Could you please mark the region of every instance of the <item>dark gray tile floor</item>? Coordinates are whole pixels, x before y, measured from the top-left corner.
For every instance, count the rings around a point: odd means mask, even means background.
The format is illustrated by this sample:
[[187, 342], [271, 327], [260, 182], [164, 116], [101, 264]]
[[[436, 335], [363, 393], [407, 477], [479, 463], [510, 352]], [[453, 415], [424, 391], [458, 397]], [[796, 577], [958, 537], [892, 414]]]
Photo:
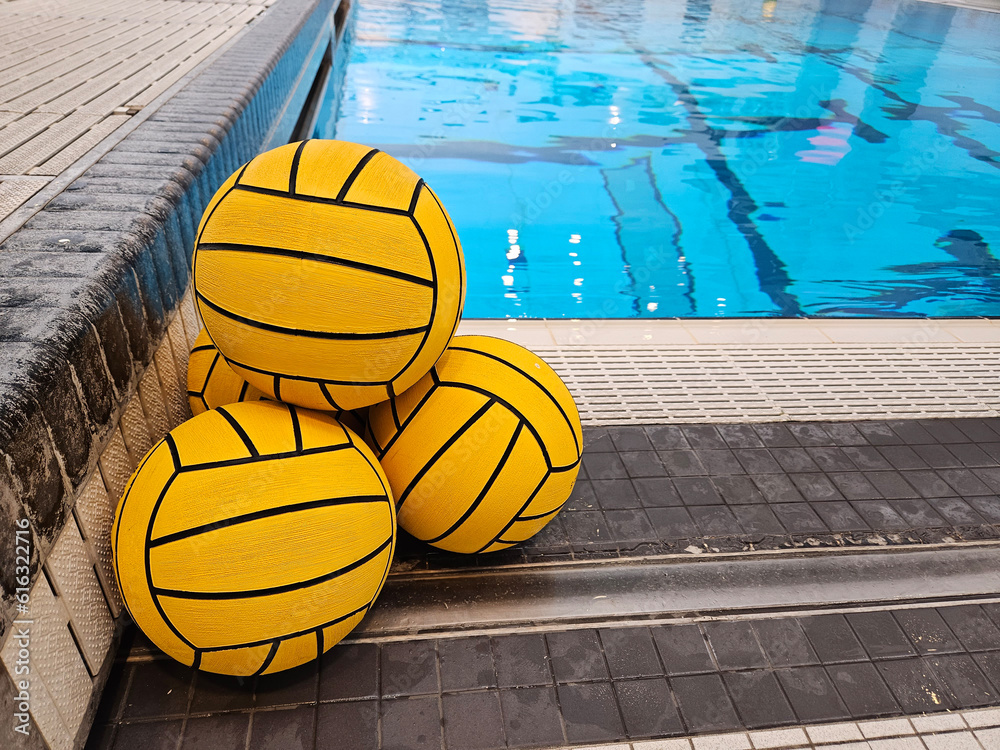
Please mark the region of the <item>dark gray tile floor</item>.
[[340, 644], [319, 662], [275, 677], [240, 680], [193, 672], [161, 656], [139, 635], [112, 677], [88, 749], [103, 750], [153, 747], [274, 750], [428, 748], [452, 750], [548, 747], [934, 712], [1000, 704], [1000, 606], [970, 604], [953, 607], [590, 629], [523, 634], [428, 639], [378, 644]]
[[517, 548], [484, 556], [460, 556], [429, 548], [402, 532], [396, 564], [407, 568], [480, 566], [548, 560], [639, 556], [680, 552], [692, 545], [707, 550], [733, 551], [803, 547], [917, 544], [1000, 538], [1000, 419], [954, 419], [843, 423], [786, 423], [642, 426], [586, 429], [581, 475], [566, 507], [540, 534]]
[[[546, 747], [925, 712], [1000, 704], [1000, 607], [972, 606], [501, 635], [339, 645], [318, 662], [274, 677], [238, 680], [193, 672], [163, 657], [140, 636], [122, 652], [87, 747], [97, 750], [125, 748], [344, 748], [461, 750]], [[436, 550], [401, 534], [396, 570], [664, 554], [690, 548], [726, 551], [877, 544], [912, 544], [1000, 539], [1000, 419], [852, 423], [652, 426], [586, 430], [581, 477], [566, 508], [537, 537], [511, 551], [463, 558]]]

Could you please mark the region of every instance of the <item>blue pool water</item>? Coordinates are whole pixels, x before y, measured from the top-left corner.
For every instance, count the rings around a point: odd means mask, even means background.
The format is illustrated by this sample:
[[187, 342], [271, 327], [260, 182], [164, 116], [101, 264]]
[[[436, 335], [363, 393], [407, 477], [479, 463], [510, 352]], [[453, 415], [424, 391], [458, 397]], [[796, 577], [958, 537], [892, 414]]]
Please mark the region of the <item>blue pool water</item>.
[[465, 317], [630, 318], [745, 316], [1000, 316], [1000, 122], [1000, 14], [904, 0], [361, 0], [338, 113], [329, 101], [316, 134], [375, 145], [407, 163], [439, 193], [460, 233], [469, 272]]

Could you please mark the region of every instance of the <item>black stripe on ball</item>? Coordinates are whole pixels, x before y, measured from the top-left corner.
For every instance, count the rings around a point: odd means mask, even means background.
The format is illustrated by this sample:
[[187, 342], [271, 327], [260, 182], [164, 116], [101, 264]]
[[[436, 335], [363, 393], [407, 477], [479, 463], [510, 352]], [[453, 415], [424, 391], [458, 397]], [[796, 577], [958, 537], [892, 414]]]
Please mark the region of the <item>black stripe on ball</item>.
[[397, 501], [397, 511], [402, 507], [411, 492], [414, 488], [430, 469], [450, 447], [484, 415], [497, 401], [491, 398], [470, 417], [432, 456], [417, 473], [405, 489]]
[[519, 519], [521, 514], [527, 508], [544, 485], [548, 479], [551, 473], [547, 471], [535, 489], [529, 497], [497, 535], [492, 538], [488, 543], [475, 552], [477, 554], [483, 552], [495, 543], [501, 540], [504, 533]]
[[288, 191], [289, 195], [294, 195], [296, 191], [296, 183], [300, 160], [303, 151], [310, 139], [307, 139], [300, 142], [294, 153], [290, 167], [289, 178], [289, 186]]
[[379, 153], [379, 149], [373, 148], [360, 159], [344, 183], [337, 196], [337, 201], [343, 203], [347, 194], [355, 181], [370, 161]]
[[150, 547], [157, 547], [216, 530], [254, 521], [313, 509], [352, 504], [366, 504], [385, 501], [385, 497], [381, 495], [364, 495], [360, 496], [336, 497], [305, 501], [290, 505], [284, 505], [229, 517], [159, 537], [150, 542]]
[[261, 665], [253, 674], [253, 676], [261, 675], [271, 663], [276, 655], [281, 642], [280, 640], [274, 640], [267, 654]]
[[214, 311], [232, 320], [257, 329], [293, 336], [301, 336], [311, 338], [335, 340], [377, 340], [402, 337], [423, 332], [426, 340], [426, 332], [431, 324], [411, 328], [369, 333], [348, 332], [319, 331], [308, 329], [297, 329], [259, 321], [233, 312], [210, 300], [202, 293], [196, 290], [195, 294], [204, 304]]
[[319, 384], [323, 384], [351, 386], [385, 386], [391, 382], [390, 380], [378, 381], [354, 381], [332, 380], [325, 379], [306, 376], [278, 373], [262, 368], [245, 364], [231, 358], [225, 358], [232, 366], [243, 369], [277, 378]]
[[[316, 627], [311, 627], [276, 638], [271, 638], [223, 646], [207, 647], [200, 649], [204, 653], [218, 652], [248, 648], [269, 644], [276, 641], [280, 643], [289, 640], [305, 635], [317, 629]], [[357, 615], [367, 611], [374, 604], [374, 599], [366, 604], [344, 615], [338, 617], [319, 626], [320, 629], [325, 629]]]
[[304, 581], [258, 589], [238, 591], [212, 592], [176, 590], [150, 586], [150, 591], [157, 597], [214, 601], [220, 601], [264, 597], [293, 592], [313, 587], [342, 576], [358, 568], [374, 559], [392, 544], [393, 539], [391, 535], [376, 548], [360, 558], [345, 566]]
[[233, 185], [233, 190], [280, 198], [286, 200], [298, 201], [310, 203], [339, 206], [354, 209], [403, 216], [407, 215], [405, 210], [369, 204], [360, 203], [298, 193], [290, 196], [286, 191], [243, 184]]
[[405, 373], [420, 355], [432, 331], [437, 311], [439, 295], [437, 269], [433, 254], [423, 229], [411, 214], [410, 220], [417, 231], [426, 251], [431, 271], [432, 283], [432, 288], [431, 310], [428, 322], [424, 328], [424, 334], [418, 346], [406, 364], [398, 370], [390, 380], [392, 382]]
[[193, 651], [197, 650], [193, 643], [175, 626], [166, 614], [161, 603], [155, 593], [152, 578], [150, 554], [150, 542], [152, 535], [152, 530], [156, 520], [160, 506], [173, 482], [179, 475], [181, 467], [178, 450], [172, 436], [168, 433], [164, 438], [172, 457], [174, 471], [164, 485], [151, 511], [145, 534], [145, 538], [143, 547], [144, 567], [147, 589], [150, 593], [150, 597], [162, 621], [178, 639]]
[[286, 451], [258, 456], [254, 456], [231, 459], [224, 459], [182, 466], [178, 469], [177, 474], [207, 469], [228, 467], [254, 463], [279, 460], [299, 456], [305, 456], [323, 453], [330, 453], [348, 449], [354, 446], [347, 444], [312, 448], [297, 451]]
[[478, 495], [458, 520], [445, 532], [437, 537], [423, 541], [433, 544], [442, 540], [459, 529], [479, 506], [499, 476], [516, 444], [524, 426], [523, 421], [519, 421], [505, 450], [488, 480]]
[[496, 361], [516, 371], [526, 378], [542, 391], [556, 406], [570, 430], [577, 452], [580, 453], [580, 448], [573, 425], [565, 411], [553, 394], [531, 375], [515, 365], [497, 356], [478, 349], [474, 349], [460, 346], [451, 346], [450, 350], [461, 351], [477, 354]]
[[299, 250], [295, 250], [278, 247], [240, 243], [222, 243], [217, 242], [204, 244], [199, 247], [200, 251], [210, 252], [219, 250], [285, 257], [300, 260], [306, 260], [335, 265], [398, 279], [417, 285], [427, 287], [434, 286], [432, 281], [416, 275], [376, 265], [325, 254]]
[[220, 406], [216, 411], [225, 418], [239, 438], [243, 443], [252, 456], [256, 457], [260, 455], [256, 447], [245, 430], [229, 412], [229, 411]]

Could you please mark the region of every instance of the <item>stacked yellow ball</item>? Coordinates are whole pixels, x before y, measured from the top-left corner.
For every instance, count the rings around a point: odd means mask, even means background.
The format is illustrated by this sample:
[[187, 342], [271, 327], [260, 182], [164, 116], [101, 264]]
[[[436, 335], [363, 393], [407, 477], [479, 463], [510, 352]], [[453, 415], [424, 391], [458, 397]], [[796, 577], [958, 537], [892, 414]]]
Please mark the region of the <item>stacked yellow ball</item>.
[[395, 497], [400, 525], [415, 537], [440, 548], [461, 553], [493, 552], [520, 543], [537, 533], [556, 514], [570, 494], [578, 472], [582, 446], [582, 434], [578, 412], [568, 389], [548, 365], [528, 350], [504, 340], [480, 336], [458, 336], [424, 378], [401, 395], [371, 408], [368, 439], [380, 458]]
[[145, 456], [124, 492], [111, 534], [115, 569], [125, 603], [135, 622], [155, 644], [183, 664], [231, 675], [271, 674], [312, 660], [339, 641], [366, 615], [385, 583], [396, 541], [396, 522], [420, 540], [458, 553], [491, 552], [525, 541], [552, 519], [570, 495], [583, 447], [579, 415], [567, 388], [552, 369], [528, 350], [498, 339], [454, 336], [461, 315], [465, 286], [464, 260], [456, 231], [439, 199], [415, 173], [382, 151], [347, 142], [310, 140], [264, 152], [231, 176], [210, 201], [198, 230], [194, 259], [194, 295], [205, 327], [190, 353], [188, 395], [194, 418], [174, 429]]

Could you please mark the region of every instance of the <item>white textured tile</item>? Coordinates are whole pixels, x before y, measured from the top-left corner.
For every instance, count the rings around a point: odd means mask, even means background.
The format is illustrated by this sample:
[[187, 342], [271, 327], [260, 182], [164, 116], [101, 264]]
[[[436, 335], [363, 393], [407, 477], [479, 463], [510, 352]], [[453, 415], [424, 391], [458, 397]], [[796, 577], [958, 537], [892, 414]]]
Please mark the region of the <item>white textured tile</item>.
[[[75, 738], [90, 699], [92, 683], [68, 628], [69, 617], [63, 605], [53, 594], [44, 577], [40, 577], [30, 593], [29, 613], [21, 617], [30, 620], [30, 673], [28, 677], [36, 689], [43, 684], [65, 732]], [[56, 722], [51, 716], [45, 716], [46, 702], [42, 699], [37, 707], [33, 704], [31, 713], [42, 712], [36, 719], [41, 730], [43, 722], [49, 727], [58, 742], [61, 735]], [[10, 637], [0, 655], [8, 669], [13, 673], [18, 651], [17, 639]], [[13, 632], [18, 632], [15, 624]]]
[[981, 750], [980, 744], [970, 730], [966, 730], [958, 732], [930, 734], [922, 735], [922, 739], [927, 749], [928, 750]]
[[841, 744], [827, 745], [817, 745], [817, 747], [821, 747], [825, 750], [871, 750], [871, 745], [866, 741], [860, 741], [858, 742], [850, 742]]
[[947, 332], [961, 341], [969, 343], [1000, 343], [1000, 329], [989, 321], [970, 321], [959, 323], [946, 323], [943, 327]]
[[116, 426], [112, 432], [111, 437], [99, 460], [101, 471], [106, 483], [109, 493], [112, 497], [116, 506], [135, 467], [127, 450], [120, 427]]
[[138, 395], [146, 418], [150, 436], [154, 443], [162, 439], [171, 429], [170, 421], [163, 395], [155, 362], [151, 362], [143, 375], [138, 387]]
[[545, 321], [496, 320], [492, 321], [478, 320], [462, 320], [459, 325], [456, 334], [460, 336], [469, 335], [477, 335], [488, 336], [505, 339], [529, 348], [534, 346], [549, 347], [556, 343]]
[[188, 349], [192, 348], [189, 342], [191, 340], [188, 333], [189, 323], [186, 319], [185, 309], [187, 306], [187, 301], [191, 294], [191, 286], [189, 285], [182, 298], [178, 306], [176, 313], [176, 317], [180, 319], [181, 330], [184, 332], [183, 345]]
[[193, 300], [193, 284], [189, 283], [187, 292], [184, 296], [180, 305], [180, 314], [183, 319], [183, 323], [186, 337], [188, 351], [192, 348], [197, 337], [200, 332], [202, 325]]
[[961, 713], [955, 712], [943, 712], [945, 713], [930, 714], [910, 717], [910, 720], [918, 733], [923, 734], [928, 733], [961, 730], [966, 729], [966, 724]]
[[815, 744], [828, 744], [858, 740], [862, 740], [864, 736], [856, 724], [852, 723], [839, 723], [837, 724], [817, 725], [804, 727], [811, 741]]
[[845, 320], [816, 322], [817, 327], [834, 343], [877, 343], [918, 344], [952, 342], [958, 342], [959, 339], [933, 320], [892, 321], [880, 320]]
[[708, 320], [684, 320], [683, 325], [697, 343], [704, 344], [829, 344], [830, 340], [812, 320], [801, 320], [743, 319], [739, 320], [712, 321]]
[[126, 407], [120, 420], [120, 425], [125, 443], [133, 462], [137, 465], [152, 446], [153, 442], [139, 396], [133, 396]]
[[171, 429], [191, 417], [190, 409], [186, 394], [186, 387], [183, 391], [180, 386], [173, 355], [168, 338], [164, 338], [154, 355], [154, 359], [159, 377], [167, 413]]
[[961, 712], [964, 719], [970, 727], [1000, 727], [1000, 708], [985, 708], [987, 709], [971, 710]]
[[913, 736], [909, 737], [898, 737], [879, 739], [872, 739], [868, 741], [869, 747], [873, 750], [927, 750], [919, 737]]
[[31, 680], [30, 696], [31, 700], [30, 713], [50, 750], [72, 750], [74, 744], [73, 737], [65, 725], [52, 697], [41, 679]]
[[985, 750], [1000, 750], [1000, 728], [986, 728], [975, 730], [974, 734], [984, 749]]
[[762, 344], [885, 343], [918, 344], [956, 342], [983, 343], [1000, 342], [1000, 327], [989, 321], [879, 320], [759, 319], [680, 320], [563, 320], [529, 321], [514, 319], [503, 321], [463, 320], [459, 327], [459, 335], [492, 335], [517, 340], [520, 336], [527, 340], [535, 336], [535, 345], [548, 345], [552, 343], [537, 333], [543, 327], [549, 330], [555, 343], [562, 345], [585, 344], [689, 344], [693, 341], [702, 344]]
[[588, 320], [575, 322], [548, 321], [547, 326], [557, 344], [561, 346], [602, 346], [691, 345], [698, 342], [680, 321], [658, 321], [652, 322], [604, 320]]
[[754, 748], [759, 750], [798, 747], [810, 744], [809, 740], [803, 728], [794, 728], [757, 731], [750, 731], [749, 736]]
[[95, 470], [79, 497], [75, 509], [80, 520], [85, 540], [90, 546], [94, 557], [97, 563], [98, 575], [108, 601], [112, 608], [113, 615], [117, 618], [123, 607], [113, 568], [110, 536], [114, 518], [115, 504], [109, 496], [102, 476], [99, 470]]
[[592, 745], [574, 748], [574, 750], [631, 750], [630, 744], [624, 743], [618, 743], [616, 744]]
[[740, 733], [728, 734], [700, 736], [693, 737], [692, 740], [695, 750], [752, 750], [752, 746], [746, 734]]
[[678, 738], [674, 739], [664, 739], [632, 742], [633, 750], [691, 750], [691, 742], [687, 739], [683, 739]]
[[907, 719], [903, 718], [897, 719], [887, 719], [871, 721], [858, 722], [858, 725], [865, 738], [869, 739], [873, 738], [899, 736], [900, 735], [914, 735], [915, 731]]
[[56, 598], [43, 577], [36, 583], [31, 596], [31, 609], [38, 637], [33, 639], [32, 660], [63, 719], [68, 730], [75, 736], [85, 713], [93, 686], [89, 675], [68, 627], [69, 617], [64, 605]]
[[176, 369], [178, 385], [186, 398], [189, 351], [186, 341], [183, 326], [180, 315], [175, 315], [174, 319], [168, 328], [166, 336], [161, 346], [170, 346]]
[[[69, 750], [72, 746], [72, 739], [55, 704], [33, 666], [29, 665], [31, 671], [27, 674], [17, 674], [20, 645], [13, 637], [8, 637], [0, 654], [0, 660], [2, 660], [15, 684], [20, 680], [29, 680], [30, 712], [42, 735], [50, 749]], [[19, 626], [15, 624], [12, 634], [19, 631]], [[25, 615], [25, 619], [33, 619], [30, 613]], [[34, 623], [27, 623], [26, 627], [32, 628]], [[31, 632], [28, 637], [34, 638], [36, 633]]]
[[45, 564], [67, 609], [85, 657], [93, 674], [100, 671], [111, 644], [114, 628], [114, 622], [95, 572], [94, 564], [74, 519], [70, 518], [65, 525]]

